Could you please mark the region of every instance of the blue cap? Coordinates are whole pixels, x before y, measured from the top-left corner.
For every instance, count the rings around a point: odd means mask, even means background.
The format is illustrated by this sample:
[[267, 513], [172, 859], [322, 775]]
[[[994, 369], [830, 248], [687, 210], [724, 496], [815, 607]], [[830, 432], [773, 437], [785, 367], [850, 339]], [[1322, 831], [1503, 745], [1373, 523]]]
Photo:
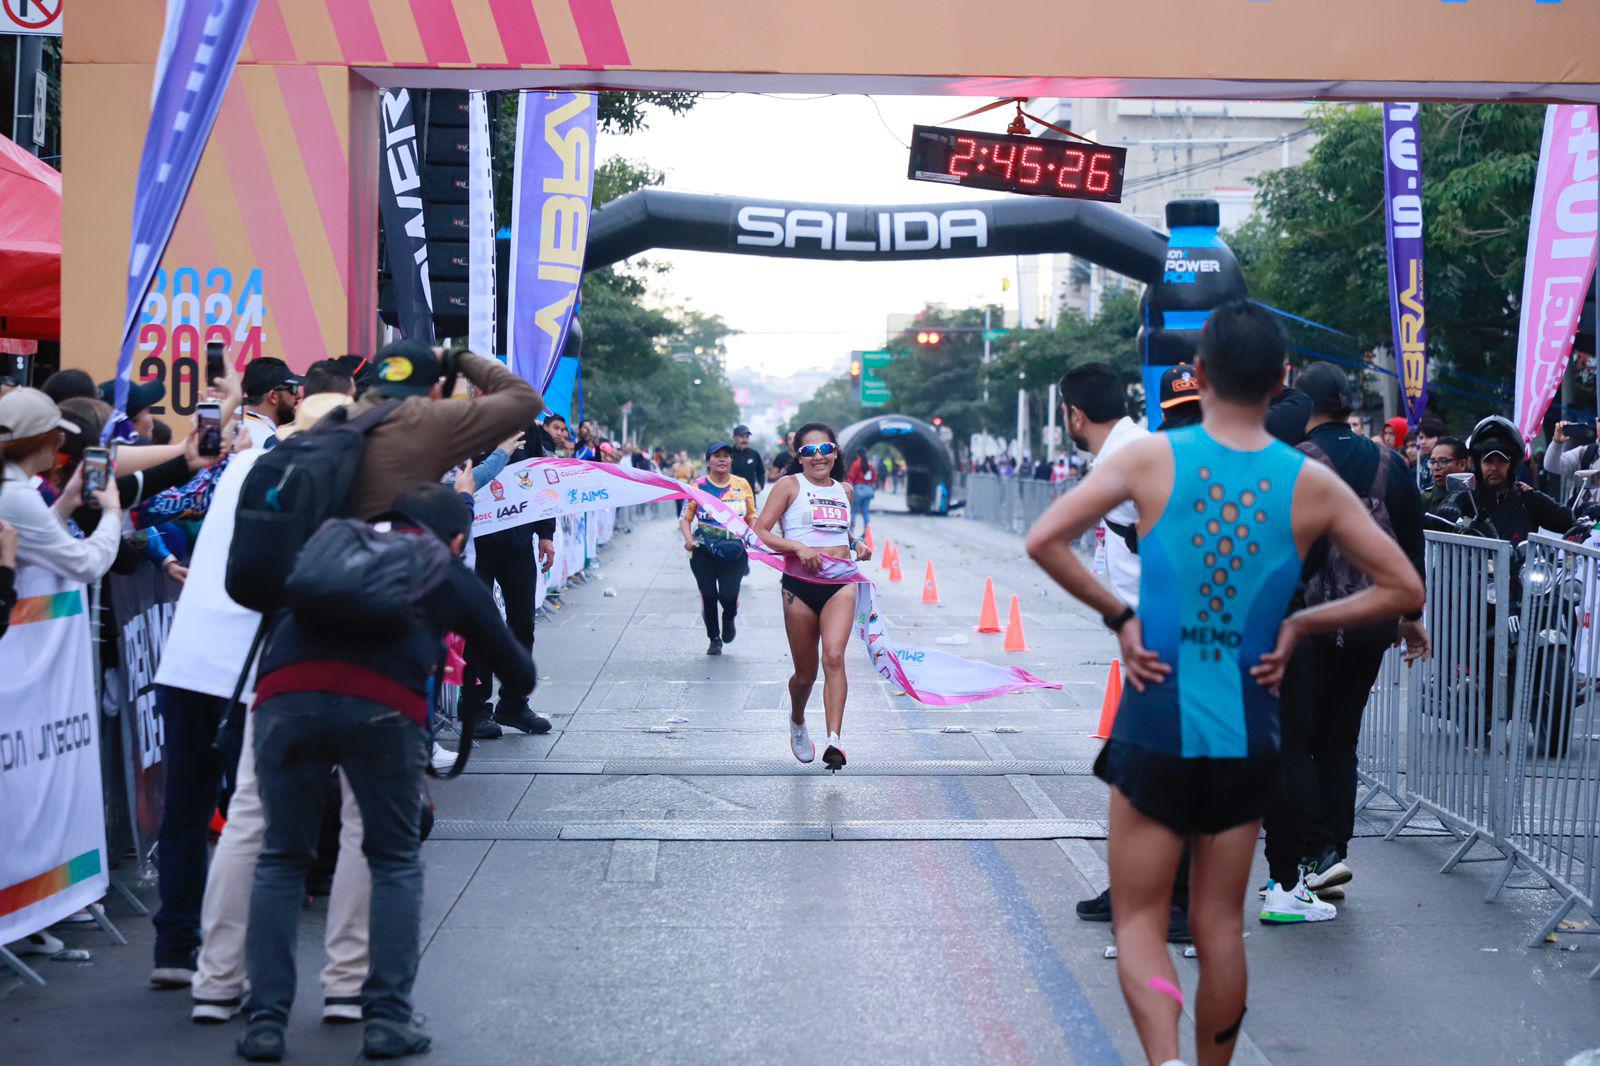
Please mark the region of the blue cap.
[[705, 457], [708, 459], [715, 453], [722, 450], [726, 450], [731, 453], [734, 449], [732, 444], [727, 441], [723, 440], [714, 442], [706, 449]]

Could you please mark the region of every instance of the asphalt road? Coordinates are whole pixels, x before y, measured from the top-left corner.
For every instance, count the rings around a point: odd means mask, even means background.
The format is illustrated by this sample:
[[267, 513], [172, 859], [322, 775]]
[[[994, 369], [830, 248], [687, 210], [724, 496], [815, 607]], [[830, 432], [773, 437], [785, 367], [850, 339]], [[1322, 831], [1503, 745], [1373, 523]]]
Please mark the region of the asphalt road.
[[[1103, 887], [1105, 790], [1087, 771], [1113, 642], [1095, 620], [1044, 583], [1015, 538], [963, 519], [884, 514], [874, 531], [899, 543], [907, 581], [883, 586], [881, 606], [905, 641], [1017, 664], [1064, 686], [955, 709], [923, 708], [890, 692], [853, 648], [845, 738], [850, 764], [838, 777], [793, 762], [784, 725], [787, 660], [775, 575], [758, 566], [744, 586], [738, 639], [720, 659], [707, 657], [694, 586], [672, 525], [655, 521], [617, 538], [599, 574], [538, 630], [539, 708], [557, 723], [548, 737], [513, 736], [479, 746], [463, 779], [431, 785], [440, 821], [426, 854], [425, 950], [415, 1000], [437, 1042], [432, 1063], [1094, 1063], [1142, 1060], [1105, 951], [1110, 927], [1078, 922], [1072, 904]], [[1493, 863], [1436, 874], [1453, 847], [1434, 822], [1384, 843], [1385, 815], [1362, 819], [1350, 858], [1357, 876], [1335, 922], [1293, 929], [1248, 924], [1252, 990], [1238, 1062], [1558, 1063], [1600, 1043], [1600, 982], [1587, 982], [1600, 942], [1567, 936], [1581, 951], [1521, 946], [1556, 900], [1550, 891], [1518, 891], [1485, 906]], [[148, 989], [150, 925], [115, 901], [110, 910], [133, 944], [113, 948], [99, 932], [67, 933], [94, 961], [43, 963], [48, 989], [25, 988], [0, 975], [0, 1062], [225, 1063], [239, 1026], [192, 1027], [185, 995]], [[355, 1062], [360, 1032], [317, 1025], [320, 910], [303, 922], [303, 979], [290, 1041], [291, 1062]], [[1030, 651], [1005, 654], [999, 637], [974, 634], [984, 577], [994, 577], [1003, 619], [1010, 594], [1019, 595]], [[918, 602], [927, 561], [934, 562], [941, 603]], [[1179, 973], [1192, 1000], [1195, 962], [1179, 958]], [[821, 737], [820, 683], [811, 714]]]

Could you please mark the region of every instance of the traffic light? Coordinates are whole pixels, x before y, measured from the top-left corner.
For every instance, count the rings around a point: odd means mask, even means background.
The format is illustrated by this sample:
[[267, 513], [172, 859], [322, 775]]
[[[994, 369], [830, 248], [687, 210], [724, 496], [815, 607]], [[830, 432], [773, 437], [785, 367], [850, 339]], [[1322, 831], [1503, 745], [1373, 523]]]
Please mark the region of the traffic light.
[[849, 366], [851, 385], [850, 395], [859, 399], [861, 394], [863, 362], [859, 357], [852, 357]]
[[943, 421], [941, 416], [936, 416], [932, 419], [932, 423], [935, 427], [939, 427], [943, 425]]
[[916, 340], [919, 345], [930, 346], [935, 346], [939, 344], [941, 340], [941, 334], [937, 331], [919, 331], [916, 335]]

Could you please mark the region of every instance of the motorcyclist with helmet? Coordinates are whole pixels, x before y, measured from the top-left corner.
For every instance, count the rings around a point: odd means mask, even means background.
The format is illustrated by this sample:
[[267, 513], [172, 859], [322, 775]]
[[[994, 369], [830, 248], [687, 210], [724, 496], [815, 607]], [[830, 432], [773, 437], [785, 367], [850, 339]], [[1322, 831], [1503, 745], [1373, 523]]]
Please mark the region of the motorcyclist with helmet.
[[1522, 436], [1510, 421], [1500, 416], [1491, 416], [1479, 421], [1467, 441], [1474, 482], [1472, 489], [1452, 495], [1445, 505], [1473, 518], [1469, 532], [1520, 544], [1530, 533], [1545, 529], [1559, 534], [1574, 526], [1573, 512], [1548, 495], [1514, 479], [1513, 471], [1526, 453]]

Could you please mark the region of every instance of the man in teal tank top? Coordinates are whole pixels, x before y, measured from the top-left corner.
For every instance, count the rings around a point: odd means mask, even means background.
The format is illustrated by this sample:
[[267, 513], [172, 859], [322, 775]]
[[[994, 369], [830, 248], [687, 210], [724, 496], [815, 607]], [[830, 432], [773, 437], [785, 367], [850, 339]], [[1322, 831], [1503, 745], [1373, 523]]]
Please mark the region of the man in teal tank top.
[[[1289, 654], [1301, 637], [1398, 616], [1420, 608], [1424, 590], [1410, 563], [1338, 476], [1269, 436], [1265, 413], [1285, 374], [1286, 337], [1270, 311], [1243, 300], [1213, 310], [1199, 340], [1195, 370], [1202, 401], [1202, 424], [1135, 442], [1112, 456], [1046, 512], [1027, 535], [1028, 554], [1062, 587], [1101, 616], [1118, 638], [1128, 688], [1094, 772], [1112, 786], [1108, 849], [1119, 982], [1148, 1057], [1152, 1063], [1176, 1062], [1182, 994], [1165, 944], [1173, 873], [1186, 840], [1193, 849], [1189, 919], [1200, 963], [1195, 1042], [1201, 1065], [1229, 1062], [1244, 1013], [1246, 981], [1242, 923], [1245, 892], [1261, 819], [1277, 785], [1278, 689]], [[1071, 543], [1120, 503], [1136, 506], [1142, 575], [1137, 613], [1099, 583], [1078, 558]], [[1356, 595], [1285, 616], [1307, 549], [1326, 535], [1374, 582]]]

